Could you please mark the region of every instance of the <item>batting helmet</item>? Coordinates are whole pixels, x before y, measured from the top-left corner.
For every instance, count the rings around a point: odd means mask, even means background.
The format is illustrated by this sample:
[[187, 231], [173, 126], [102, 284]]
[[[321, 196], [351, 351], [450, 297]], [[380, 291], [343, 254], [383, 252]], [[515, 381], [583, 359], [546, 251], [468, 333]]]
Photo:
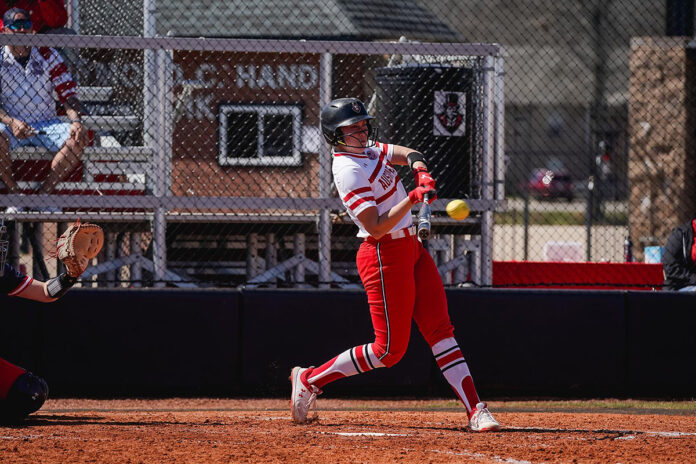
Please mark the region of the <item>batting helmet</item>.
[[322, 132], [327, 142], [332, 145], [347, 145], [343, 137], [343, 133], [339, 129], [343, 127], [351, 125], [363, 120], [367, 120], [368, 138], [368, 144], [373, 145], [376, 137], [376, 132], [369, 120], [374, 119], [368, 113], [366, 108], [362, 101], [356, 98], [343, 98], [333, 100], [326, 105], [322, 110], [320, 119]]
[[3, 219], [0, 217], [0, 277], [4, 276], [4, 271], [5, 263], [7, 256], [9, 243], [6, 237], [7, 230], [3, 223]]

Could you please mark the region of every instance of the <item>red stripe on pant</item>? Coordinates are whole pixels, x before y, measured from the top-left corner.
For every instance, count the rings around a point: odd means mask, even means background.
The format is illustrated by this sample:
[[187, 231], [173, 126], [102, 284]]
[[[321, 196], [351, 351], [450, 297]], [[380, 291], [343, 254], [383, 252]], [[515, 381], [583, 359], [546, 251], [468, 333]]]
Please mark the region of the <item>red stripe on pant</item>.
[[374, 243], [366, 241], [362, 243], [357, 255], [357, 265], [361, 279], [366, 290], [375, 334], [375, 342], [372, 347], [375, 354], [387, 367], [394, 366], [403, 356], [408, 348], [412, 318], [430, 346], [445, 338], [453, 337], [453, 328], [450, 322], [445, 294], [440, 276], [430, 255], [415, 237], [402, 238]]

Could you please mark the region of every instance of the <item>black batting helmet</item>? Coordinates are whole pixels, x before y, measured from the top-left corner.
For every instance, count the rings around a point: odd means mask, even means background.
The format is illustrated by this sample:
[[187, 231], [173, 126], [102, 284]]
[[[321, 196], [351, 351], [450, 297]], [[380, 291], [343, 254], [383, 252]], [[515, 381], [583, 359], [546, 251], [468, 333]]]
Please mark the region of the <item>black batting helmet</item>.
[[339, 128], [351, 125], [363, 120], [367, 120], [368, 136], [369, 143], [374, 144], [375, 135], [375, 131], [370, 122], [373, 117], [369, 115], [363, 102], [356, 98], [341, 98], [330, 101], [321, 111], [321, 130], [327, 142], [332, 145], [347, 145]]

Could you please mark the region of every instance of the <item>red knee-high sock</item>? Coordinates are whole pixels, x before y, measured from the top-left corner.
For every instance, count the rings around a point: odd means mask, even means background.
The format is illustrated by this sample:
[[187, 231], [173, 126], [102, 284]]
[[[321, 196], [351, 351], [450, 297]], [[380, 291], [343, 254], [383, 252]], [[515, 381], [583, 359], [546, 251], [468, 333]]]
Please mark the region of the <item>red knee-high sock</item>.
[[434, 344], [431, 348], [437, 362], [444, 376], [466, 408], [470, 416], [473, 409], [478, 404], [480, 400], [477, 393], [467, 364], [455, 339], [453, 338], [446, 338]]
[[385, 366], [375, 355], [371, 344], [367, 344], [354, 347], [344, 352], [317, 368], [312, 369], [307, 375], [307, 379], [308, 383], [321, 389], [325, 385], [338, 379], [366, 372], [381, 367]]
[[10, 389], [19, 376], [26, 372], [26, 370], [10, 363], [1, 358], [0, 359], [0, 400], [5, 400]]

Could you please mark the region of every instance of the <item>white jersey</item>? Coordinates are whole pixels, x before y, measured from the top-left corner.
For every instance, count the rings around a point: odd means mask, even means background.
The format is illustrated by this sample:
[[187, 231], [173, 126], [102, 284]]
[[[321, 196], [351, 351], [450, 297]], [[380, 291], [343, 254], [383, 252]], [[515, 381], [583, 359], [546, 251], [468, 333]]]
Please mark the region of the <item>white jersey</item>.
[[55, 91], [61, 103], [71, 96], [76, 95], [76, 85], [61, 56], [55, 49], [47, 47], [32, 47], [27, 65], [22, 67], [9, 50], [9, 46], [5, 46], [2, 50], [2, 73], [0, 77], [0, 103], [2, 107], [9, 115], [30, 123], [52, 119], [57, 116], [53, 92]]
[[[343, 152], [334, 152], [332, 168], [335, 184], [341, 199], [350, 217], [359, 228], [358, 237], [369, 237], [370, 235], [357, 218], [360, 213], [369, 207], [377, 207], [379, 216], [388, 211], [402, 200], [407, 197], [407, 193], [395, 169], [391, 163], [393, 152], [393, 145], [376, 142], [376, 146], [365, 149], [362, 154]], [[406, 214], [390, 232], [409, 227], [413, 224], [412, 214]]]

